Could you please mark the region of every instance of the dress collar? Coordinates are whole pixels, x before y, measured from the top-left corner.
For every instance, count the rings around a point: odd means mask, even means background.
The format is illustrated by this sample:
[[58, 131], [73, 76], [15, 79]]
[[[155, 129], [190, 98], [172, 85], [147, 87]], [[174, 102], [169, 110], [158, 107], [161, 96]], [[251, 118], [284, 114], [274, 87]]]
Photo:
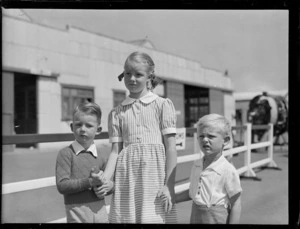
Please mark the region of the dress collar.
[[150, 91], [147, 94], [142, 97], [138, 99], [135, 99], [128, 96], [126, 98], [121, 104], [123, 106], [128, 105], [133, 103], [137, 100], [138, 100], [145, 104], [148, 104], [155, 100], [157, 97], [158, 99], [158, 95], [155, 94]]
[[[72, 146], [74, 150], [76, 155], [77, 155], [83, 151], [84, 150], [85, 150], [83, 146], [81, 145], [75, 140], [72, 144]], [[94, 157], [97, 157], [97, 152], [96, 145], [94, 143], [85, 151], [90, 151], [92, 153]]]

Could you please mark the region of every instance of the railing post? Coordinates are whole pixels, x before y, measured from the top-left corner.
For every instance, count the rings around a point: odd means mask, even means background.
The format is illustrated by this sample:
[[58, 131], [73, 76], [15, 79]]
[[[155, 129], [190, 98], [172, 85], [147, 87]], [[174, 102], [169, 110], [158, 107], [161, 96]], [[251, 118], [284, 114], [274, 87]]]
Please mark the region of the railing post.
[[247, 168], [247, 170], [244, 175], [246, 177], [256, 177], [256, 175], [250, 166], [251, 162], [251, 135], [252, 125], [251, 123], [247, 123], [246, 125], [247, 127], [246, 131], [246, 135], [244, 139], [245, 140], [245, 144], [247, 148], [246, 153], [244, 156], [244, 164]]
[[193, 134], [194, 140], [194, 154], [197, 154], [199, 151], [199, 147], [197, 139], [197, 132]]
[[269, 125], [268, 132], [268, 139], [270, 143], [269, 147], [268, 148], [268, 157], [270, 160], [269, 164], [268, 162], [268, 167], [278, 167], [276, 163], [274, 162], [273, 157], [273, 150], [274, 150], [273, 146], [274, 136], [273, 138], [274, 127], [272, 123], [267, 124]]
[[[201, 150], [200, 149], [199, 144], [197, 138], [197, 131], [196, 129], [196, 132], [193, 134], [194, 138], [194, 154], [200, 154], [200, 158], [204, 157], [203, 156], [203, 154]], [[194, 128], [198, 129], [197, 128], [197, 126], [198, 125], [194, 124]]]

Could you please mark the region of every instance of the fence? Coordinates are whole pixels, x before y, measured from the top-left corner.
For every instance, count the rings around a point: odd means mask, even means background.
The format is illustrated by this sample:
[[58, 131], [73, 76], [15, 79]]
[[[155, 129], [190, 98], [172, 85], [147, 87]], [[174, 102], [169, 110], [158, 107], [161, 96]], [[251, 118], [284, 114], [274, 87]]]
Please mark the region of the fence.
[[[256, 178], [256, 175], [253, 169], [257, 167], [265, 166], [274, 168], [278, 168], [273, 159], [273, 124], [254, 126], [250, 124], [232, 127], [232, 130], [238, 130], [244, 132], [244, 145], [226, 150], [223, 152], [224, 156], [231, 156], [240, 153], [244, 153], [244, 165], [236, 170], [241, 176], [252, 178]], [[73, 134], [23, 134], [21, 135], [2, 136], [2, 144], [5, 145], [23, 143], [57, 142], [62, 141], [73, 141]], [[37, 189], [56, 185], [55, 176], [44, 178], [11, 183], [6, 184], [2, 184], [2, 195], [3, 195]], [[177, 164], [193, 161], [200, 158], [201, 154], [198, 143], [197, 144], [196, 128], [186, 128], [186, 134], [194, 134], [194, 154], [183, 156], [179, 156], [177, 159]], [[268, 141], [251, 144], [251, 134], [253, 129], [267, 129]], [[251, 150], [268, 146], [268, 157], [259, 161], [251, 162]], [[177, 193], [189, 188], [189, 182], [175, 186], [175, 192]], [[108, 134], [106, 131], [96, 137], [96, 139], [108, 139]], [[58, 219], [48, 223], [61, 223], [66, 222], [66, 218]], [[108, 212], [109, 210], [109, 206], [107, 206]]]

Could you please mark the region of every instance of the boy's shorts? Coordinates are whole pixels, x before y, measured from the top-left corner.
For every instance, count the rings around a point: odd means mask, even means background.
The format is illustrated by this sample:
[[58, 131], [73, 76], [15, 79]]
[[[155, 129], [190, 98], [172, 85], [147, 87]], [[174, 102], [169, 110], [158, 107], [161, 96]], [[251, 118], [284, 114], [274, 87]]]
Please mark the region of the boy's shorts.
[[226, 208], [222, 205], [218, 205], [209, 207], [205, 205], [198, 205], [193, 202], [192, 207], [192, 209], [190, 221], [191, 224], [226, 224], [228, 219], [228, 208]]
[[108, 215], [106, 209], [105, 201], [101, 199], [101, 201], [87, 203], [79, 204], [71, 204], [65, 205], [66, 211], [67, 224], [68, 223], [108, 223]]

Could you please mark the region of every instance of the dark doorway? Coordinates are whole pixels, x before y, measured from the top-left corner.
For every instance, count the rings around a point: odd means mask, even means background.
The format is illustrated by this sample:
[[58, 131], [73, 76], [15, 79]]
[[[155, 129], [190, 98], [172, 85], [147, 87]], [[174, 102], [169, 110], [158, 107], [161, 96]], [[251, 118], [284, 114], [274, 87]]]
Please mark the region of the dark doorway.
[[188, 127], [193, 127], [196, 122], [203, 116], [209, 113], [209, 90], [206, 88], [198, 87], [187, 85], [186, 84], [184, 88], [185, 96], [185, 126]]
[[[37, 133], [37, 85], [36, 87], [37, 81], [36, 76], [28, 74], [20, 73], [15, 73], [15, 80], [14, 89], [15, 93], [14, 110], [15, 117], [14, 121], [15, 129], [16, 134], [28, 134]], [[17, 144], [16, 147], [27, 147], [36, 146], [36, 144], [30, 143], [24, 144]]]

